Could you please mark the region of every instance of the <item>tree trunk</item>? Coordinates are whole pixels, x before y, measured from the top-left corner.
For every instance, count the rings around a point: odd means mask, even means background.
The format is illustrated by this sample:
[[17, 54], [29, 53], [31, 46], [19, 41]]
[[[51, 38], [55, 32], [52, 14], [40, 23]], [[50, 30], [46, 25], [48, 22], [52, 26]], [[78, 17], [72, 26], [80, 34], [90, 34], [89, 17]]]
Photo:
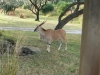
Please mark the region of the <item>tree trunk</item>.
[[64, 26], [68, 21], [66, 23], [61, 20], [61, 22], [60, 20], [55, 28], [55, 30], [60, 29], [62, 29]]
[[39, 21], [39, 10], [36, 14], [36, 18], [35, 21]]
[[100, 7], [100, 0], [85, 0], [84, 14], [83, 19], [82, 35], [81, 51], [80, 66], [80, 71], [79, 75], [100, 75], [100, 10], [98, 10]]

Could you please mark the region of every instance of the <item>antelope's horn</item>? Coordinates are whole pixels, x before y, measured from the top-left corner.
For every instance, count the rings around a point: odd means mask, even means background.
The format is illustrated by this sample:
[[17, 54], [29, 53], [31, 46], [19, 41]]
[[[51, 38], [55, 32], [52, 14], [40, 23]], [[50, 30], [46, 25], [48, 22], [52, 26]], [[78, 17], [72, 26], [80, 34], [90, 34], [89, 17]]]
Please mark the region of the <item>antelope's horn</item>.
[[42, 22], [39, 26], [41, 26], [48, 20], [46, 20]]

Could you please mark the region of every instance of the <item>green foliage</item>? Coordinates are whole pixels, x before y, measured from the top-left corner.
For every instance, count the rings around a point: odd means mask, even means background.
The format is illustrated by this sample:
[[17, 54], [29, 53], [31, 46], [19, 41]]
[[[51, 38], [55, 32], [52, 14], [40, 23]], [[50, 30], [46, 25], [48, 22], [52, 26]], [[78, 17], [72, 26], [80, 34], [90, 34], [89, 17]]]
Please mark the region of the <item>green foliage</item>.
[[22, 9], [30, 9], [31, 6], [29, 5], [24, 4], [22, 7], [24, 8]]
[[5, 13], [7, 14], [9, 11], [13, 11], [17, 8], [23, 5], [23, 1], [15, 2], [17, 1], [13, 1], [11, 2], [5, 2], [1, 5], [0, 6], [2, 10], [3, 8], [4, 12]]
[[46, 14], [53, 11], [54, 10], [54, 6], [51, 4], [46, 4], [42, 9], [42, 13], [45, 14]]
[[7, 4], [3, 4], [3, 9], [5, 12], [6, 13], [10, 11], [13, 11], [15, 7], [14, 5], [10, 3], [5, 3]]
[[60, 1], [57, 5], [57, 9], [59, 14], [60, 14], [72, 3], [70, 2]]

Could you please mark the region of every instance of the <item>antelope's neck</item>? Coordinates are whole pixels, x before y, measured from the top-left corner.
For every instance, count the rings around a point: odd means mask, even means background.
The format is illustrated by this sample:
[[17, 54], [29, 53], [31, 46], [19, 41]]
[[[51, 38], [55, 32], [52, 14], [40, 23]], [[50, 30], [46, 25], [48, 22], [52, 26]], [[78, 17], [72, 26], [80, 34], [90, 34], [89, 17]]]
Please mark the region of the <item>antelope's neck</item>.
[[39, 28], [39, 32], [41, 35], [45, 35], [45, 31], [47, 31], [43, 28], [41, 27]]

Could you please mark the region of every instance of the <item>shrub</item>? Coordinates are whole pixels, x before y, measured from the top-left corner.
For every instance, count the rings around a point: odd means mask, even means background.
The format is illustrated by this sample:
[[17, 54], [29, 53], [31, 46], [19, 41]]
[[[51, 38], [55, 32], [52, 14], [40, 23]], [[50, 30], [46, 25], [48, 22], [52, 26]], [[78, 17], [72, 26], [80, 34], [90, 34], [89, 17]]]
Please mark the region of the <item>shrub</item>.
[[57, 10], [60, 15], [71, 3], [72, 2], [70, 2], [60, 1], [57, 5]]
[[54, 6], [52, 4], [49, 4], [45, 5], [42, 9], [42, 13], [45, 14], [46, 14], [53, 11], [54, 10]]
[[10, 3], [7, 3], [3, 5], [3, 9], [5, 12], [6, 13], [10, 11], [13, 11], [14, 5]]
[[15, 11], [15, 9], [23, 5], [23, 1], [18, 1], [20, 2], [14, 1], [6, 1], [8, 2], [4, 2], [4, 4], [0, 5], [0, 8], [3, 9], [4, 13], [6, 13], [6, 14], [11, 11]]
[[25, 3], [22, 7], [24, 8], [22, 9], [29, 9], [30, 7], [30, 5], [25, 5]]

